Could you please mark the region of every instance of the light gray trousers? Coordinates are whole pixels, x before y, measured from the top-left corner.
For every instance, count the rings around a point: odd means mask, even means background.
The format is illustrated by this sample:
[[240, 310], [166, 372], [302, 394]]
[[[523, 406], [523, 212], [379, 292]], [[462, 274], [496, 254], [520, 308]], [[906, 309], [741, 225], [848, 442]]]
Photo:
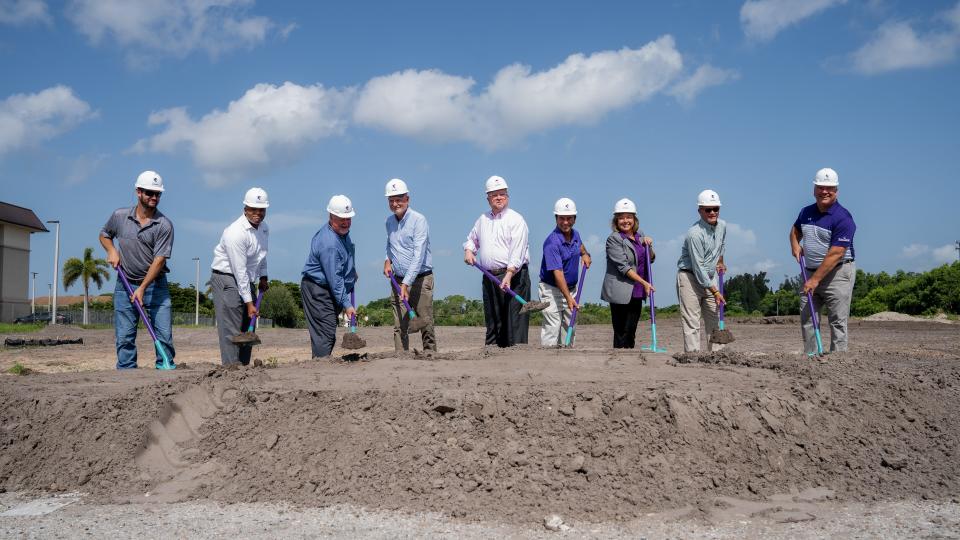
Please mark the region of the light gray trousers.
[[232, 342], [231, 338], [247, 330], [250, 322], [245, 305], [239, 293], [236, 279], [231, 275], [212, 273], [210, 281], [215, 311], [222, 365], [240, 364], [249, 365], [253, 346], [238, 346]]
[[[831, 330], [829, 351], [846, 351], [848, 347], [848, 321], [852, 297], [856, 276], [855, 262], [848, 262], [831, 270], [824, 278], [812, 295], [819, 321], [819, 315], [822, 310], [826, 310], [829, 326]], [[800, 304], [801, 314], [801, 330], [806, 354], [817, 354], [816, 337], [808, 306], [808, 300], [806, 295], [802, 295]]]

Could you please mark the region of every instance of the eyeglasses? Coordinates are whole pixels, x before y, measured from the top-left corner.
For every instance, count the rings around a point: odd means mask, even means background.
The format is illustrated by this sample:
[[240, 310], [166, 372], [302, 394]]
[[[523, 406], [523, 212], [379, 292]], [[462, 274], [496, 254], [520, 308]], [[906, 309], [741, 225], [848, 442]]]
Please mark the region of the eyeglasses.
[[705, 213], [719, 213], [720, 209], [719, 207], [701, 207], [701, 208], [704, 212]]
[[157, 197], [157, 198], [161, 197], [162, 193], [163, 192], [146, 190], [144, 189], [140, 189], [140, 192], [144, 195], [148, 197]]

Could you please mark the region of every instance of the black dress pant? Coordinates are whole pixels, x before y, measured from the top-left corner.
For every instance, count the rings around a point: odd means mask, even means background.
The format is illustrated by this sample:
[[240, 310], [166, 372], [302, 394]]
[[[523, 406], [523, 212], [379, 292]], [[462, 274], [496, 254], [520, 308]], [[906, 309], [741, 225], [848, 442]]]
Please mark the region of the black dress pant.
[[[529, 313], [520, 314], [521, 304], [510, 295], [499, 288], [496, 283], [484, 276], [482, 286], [486, 332], [485, 344], [506, 347], [518, 344], [524, 344], [528, 343]], [[531, 287], [527, 265], [524, 265], [511, 279], [510, 288], [525, 300], [529, 300]], [[503, 277], [502, 272], [498, 277]]]
[[626, 304], [610, 303], [613, 331], [614, 329], [614, 337], [613, 348], [634, 348], [637, 327], [642, 314], [643, 304], [643, 299], [639, 298], [632, 298], [630, 302]]

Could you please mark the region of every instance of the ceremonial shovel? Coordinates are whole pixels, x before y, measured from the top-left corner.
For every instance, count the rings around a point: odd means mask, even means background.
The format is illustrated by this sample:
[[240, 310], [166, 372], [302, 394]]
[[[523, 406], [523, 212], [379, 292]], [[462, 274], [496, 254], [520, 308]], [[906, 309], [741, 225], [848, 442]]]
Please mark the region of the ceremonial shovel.
[[409, 321], [407, 329], [408, 333], [416, 333], [421, 331], [428, 324], [426, 320], [421, 317], [418, 317], [414, 310], [411, 307], [408, 301], [401, 296], [401, 288], [399, 284], [396, 280], [392, 272], [388, 276], [395, 290], [403, 305], [406, 309], [409, 316]]
[[[545, 309], [550, 305], [545, 302], [539, 301], [528, 301], [524, 299], [518, 294], [508, 287], [504, 290], [518, 301], [522, 306], [519, 312], [522, 314], [524, 313], [541, 311]], [[474, 262], [473, 265], [498, 286], [501, 286], [501, 281], [494, 275], [486, 269], [480, 266], [478, 262]]]
[[[230, 338], [233, 343], [242, 346], [251, 346], [260, 344], [261, 340], [254, 331], [258, 315], [254, 315], [251, 320], [247, 331]], [[262, 290], [258, 295], [255, 303], [255, 307], [258, 313], [260, 308], [261, 301], [263, 296]]]
[[[162, 344], [158, 338], [138, 298], [134, 303], [149, 333], [153, 339], [156, 348], [162, 359], [162, 364], [156, 369], [171, 370], [176, 369], [176, 367], [167, 354]], [[117, 272], [129, 296], [133, 296], [133, 290], [122, 267], [117, 266]]]

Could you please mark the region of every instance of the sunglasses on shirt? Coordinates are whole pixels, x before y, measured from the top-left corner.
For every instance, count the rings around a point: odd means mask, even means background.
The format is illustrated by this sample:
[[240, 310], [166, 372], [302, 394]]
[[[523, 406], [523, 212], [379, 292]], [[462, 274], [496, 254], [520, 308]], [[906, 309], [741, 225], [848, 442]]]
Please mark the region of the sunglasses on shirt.
[[701, 208], [704, 212], [705, 213], [719, 213], [720, 209], [719, 207], [701, 207]]

